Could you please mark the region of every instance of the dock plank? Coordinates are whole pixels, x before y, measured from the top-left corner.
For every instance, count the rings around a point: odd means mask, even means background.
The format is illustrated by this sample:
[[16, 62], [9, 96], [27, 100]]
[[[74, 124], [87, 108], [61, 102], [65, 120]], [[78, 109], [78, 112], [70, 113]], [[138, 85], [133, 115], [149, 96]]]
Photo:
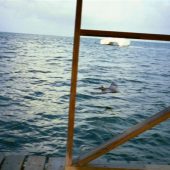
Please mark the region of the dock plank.
[[146, 166], [145, 170], [170, 170], [170, 165], [146, 165]]
[[161, 164], [146, 164], [143, 162], [134, 162], [132, 161], [128, 162], [116, 161], [112, 162], [102, 159], [98, 159], [91, 162], [88, 165], [80, 167], [81, 166], [66, 166], [65, 168], [65, 158], [57, 157], [51, 157], [47, 158], [44, 156], [35, 156], [15, 155], [10, 155], [7, 153], [0, 153], [0, 170], [170, 170], [170, 165], [167, 165], [163, 163]]
[[0, 166], [4, 158], [4, 155], [0, 153]]
[[8, 155], [10, 156], [6, 156], [4, 162], [3, 162], [1, 170], [20, 170], [22, 167], [25, 156], [23, 155]]
[[47, 170], [64, 170], [64, 165], [65, 161], [64, 158], [58, 158], [53, 157], [49, 158], [49, 159], [47, 167]]
[[24, 170], [43, 170], [45, 166], [46, 157], [44, 156], [29, 156], [25, 164], [25, 166]]
[[88, 166], [88, 167], [93, 168], [91, 167], [100, 168], [108, 168], [115, 169], [113, 168], [118, 169], [129, 169], [133, 170], [133, 169], [137, 170], [135, 169], [140, 169], [140, 170], [145, 168], [143, 162], [133, 161], [129, 162], [121, 161], [117, 161], [111, 162], [100, 159], [96, 159], [98, 160], [95, 160], [89, 163]]
[[4, 155], [0, 153], [0, 165], [1, 167], [2, 162], [4, 158]]

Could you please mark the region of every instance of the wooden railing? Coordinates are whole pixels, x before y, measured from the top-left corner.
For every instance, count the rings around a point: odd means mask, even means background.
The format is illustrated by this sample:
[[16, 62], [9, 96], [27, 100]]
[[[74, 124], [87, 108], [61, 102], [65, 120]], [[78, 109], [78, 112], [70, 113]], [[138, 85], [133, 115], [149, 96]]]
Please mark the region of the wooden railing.
[[82, 166], [93, 160], [117, 147], [133, 138], [146, 131], [157, 125], [166, 120], [169, 118], [170, 118], [170, 107], [168, 107], [168, 108], [148, 118], [144, 121], [140, 123], [139, 123], [133, 127], [129, 129], [122, 134], [118, 135], [120, 136], [115, 137], [107, 142], [103, 144], [97, 148], [86, 155], [82, 156], [76, 163], [78, 165]]
[[81, 22], [82, 4], [82, 0], [77, 0], [76, 14], [75, 21], [74, 41], [73, 50], [72, 68], [71, 83], [70, 96], [69, 111], [68, 128], [67, 144], [66, 159], [66, 165], [72, 165], [72, 161], [73, 161], [72, 157], [73, 147], [74, 127], [75, 112], [76, 96], [77, 79], [78, 67], [79, 50], [80, 38], [80, 32]]
[[[125, 32], [106, 31], [96, 30], [89, 30], [81, 29], [81, 24], [82, 4], [82, 0], [77, 0], [76, 13], [75, 21], [74, 42], [73, 49], [72, 70], [71, 81], [70, 98], [69, 109], [68, 130], [67, 142], [66, 161], [66, 167], [69, 167], [73, 165], [73, 155], [72, 157], [73, 149], [74, 125], [75, 114], [76, 96], [77, 81], [78, 67], [79, 52], [80, 36], [91, 36], [108, 37], [129, 38], [133, 39], [152, 40], [166, 41], [170, 41], [170, 35], [154, 34], [139, 33]], [[161, 112], [160, 112], [144, 121], [144, 122], [138, 124], [121, 135], [116, 138], [112, 139], [88, 154], [81, 157], [79, 161], [76, 162], [76, 164], [82, 166], [86, 164], [90, 161], [102, 155], [127, 141], [149, 129], [167, 119], [170, 117], [170, 107], [168, 107], [168, 108]]]
[[153, 40], [166, 41], [170, 41], [170, 35], [158, 34], [154, 34], [142, 33], [126, 32], [109, 31], [97, 30], [90, 30], [80, 29], [80, 35], [83, 36], [88, 36], [105, 37], [109, 37], [126, 38], [136, 39], [149, 40]]

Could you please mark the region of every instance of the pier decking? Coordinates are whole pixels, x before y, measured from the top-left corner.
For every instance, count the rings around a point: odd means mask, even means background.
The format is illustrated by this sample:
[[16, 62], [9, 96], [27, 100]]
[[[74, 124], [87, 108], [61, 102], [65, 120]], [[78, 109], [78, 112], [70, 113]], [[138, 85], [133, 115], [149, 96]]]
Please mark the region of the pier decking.
[[24, 155], [10, 155], [0, 154], [0, 170], [63, 170], [64, 168], [64, 158], [50, 157], [40, 156], [36, 156], [30, 155], [32, 156]]
[[[57, 157], [33, 156], [33, 155], [27, 156], [29, 155], [12, 155], [1, 153], [0, 154], [0, 170], [64, 170], [65, 168], [65, 158]], [[90, 163], [86, 166], [81, 167], [75, 166], [66, 167], [66, 170], [170, 170], [170, 165], [166, 165], [162, 164], [156, 165], [150, 164], [146, 165], [142, 162], [124, 162], [114, 161], [114, 163], [106, 162], [105, 162], [101, 160], [95, 160]]]

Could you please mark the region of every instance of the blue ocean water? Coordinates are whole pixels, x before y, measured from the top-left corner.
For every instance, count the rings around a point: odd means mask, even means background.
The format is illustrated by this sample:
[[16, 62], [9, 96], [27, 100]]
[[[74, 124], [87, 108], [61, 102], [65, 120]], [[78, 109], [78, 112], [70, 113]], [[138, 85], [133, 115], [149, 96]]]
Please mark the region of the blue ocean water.
[[[67, 131], [68, 110], [71, 70], [73, 38], [67, 37], [36, 35], [9, 33], [0, 33], [0, 152], [19, 152], [57, 156], [65, 156], [65, 151]], [[130, 47], [121, 48], [114, 46], [110, 46], [100, 45], [99, 39], [81, 38], [79, 66], [76, 112], [75, 132], [74, 143], [74, 154], [78, 156], [96, 147], [100, 144], [121, 133], [128, 128], [167, 107], [170, 105], [170, 44], [166, 43], [147, 42], [139, 41], [132, 41]], [[105, 158], [109, 160], [143, 161], [148, 162], [161, 162], [170, 163], [170, 121], [168, 120], [107, 154]], [[96, 88], [102, 85], [109, 86], [112, 81], [116, 82], [119, 88], [119, 93], [111, 94], [100, 94]]]

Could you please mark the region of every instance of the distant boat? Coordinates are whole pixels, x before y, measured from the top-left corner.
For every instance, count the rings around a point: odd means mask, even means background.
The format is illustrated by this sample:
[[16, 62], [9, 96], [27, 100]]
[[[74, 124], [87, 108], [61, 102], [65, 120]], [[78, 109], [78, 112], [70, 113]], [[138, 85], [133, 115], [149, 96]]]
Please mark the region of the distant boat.
[[130, 40], [129, 39], [121, 38], [105, 38], [100, 40], [100, 44], [105, 45], [112, 45], [121, 47], [125, 46], [129, 46], [130, 44]]

